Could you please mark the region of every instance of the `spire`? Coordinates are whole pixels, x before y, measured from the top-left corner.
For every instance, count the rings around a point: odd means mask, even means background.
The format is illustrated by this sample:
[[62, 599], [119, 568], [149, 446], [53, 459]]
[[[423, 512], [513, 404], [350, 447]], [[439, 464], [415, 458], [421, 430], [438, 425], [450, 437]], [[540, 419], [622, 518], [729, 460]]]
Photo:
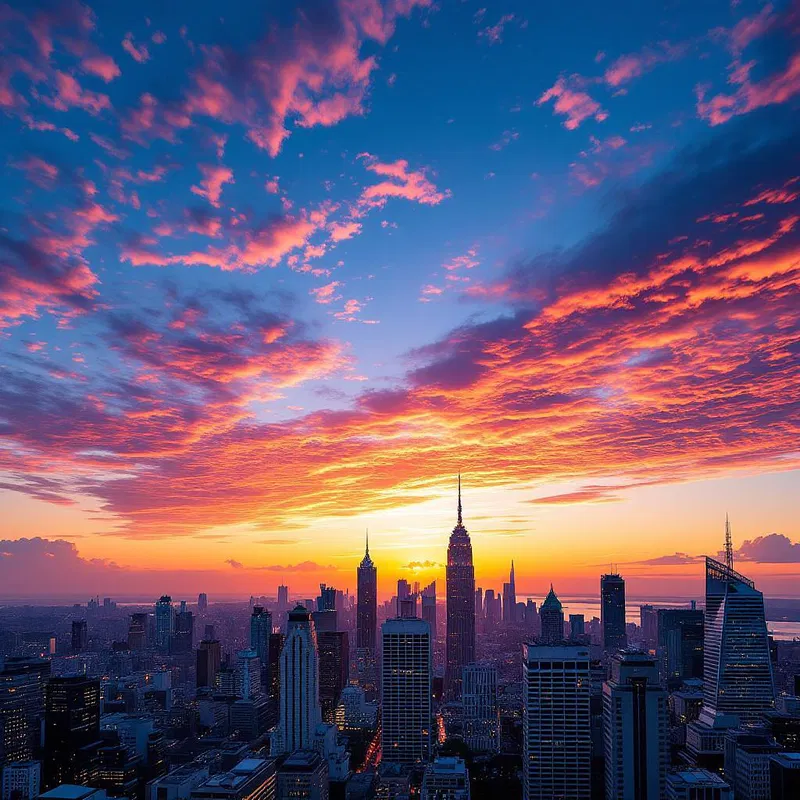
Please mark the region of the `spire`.
[[734, 561], [732, 539], [731, 531], [728, 514], [726, 512], [725, 531], [725, 558], [727, 567], [732, 570], [734, 565]]
[[510, 583], [512, 588], [516, 587], [515, 586], [515, 576], [514, 563], [513, 558], [511, 562], [510, 579]]
[[366, 530], [366, 539], [365, 556], [369, 558], [369, 548], [368, 531], [368, 527]]
[[461, 476], [459, 471], [458, 478], [458, 495], [457, 518], [457, 524], [462, 526], [462, 513], [461, 490]]

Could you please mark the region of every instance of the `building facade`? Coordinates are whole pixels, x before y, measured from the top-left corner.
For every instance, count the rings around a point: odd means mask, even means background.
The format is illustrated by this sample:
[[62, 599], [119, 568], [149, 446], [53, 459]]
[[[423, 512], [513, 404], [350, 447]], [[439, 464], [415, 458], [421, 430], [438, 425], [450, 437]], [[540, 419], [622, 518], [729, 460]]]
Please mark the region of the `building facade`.
[[623, 649], [627, 646], [625, 593], [625, 583], [623, 578], [616, 573], [601, 575], [601, 622], [604, 650], [611, 652]]
[[497, 753], [500, 749], [500, 725], [498, 695], [498, 679], [497, 668], [492, 664], [471, 664], [464, 667], [463, 678], [462, 705], [463, 709], [463, 739], [472, 751], [478, 753]]
[[563, 797], [572, 800], [591, 800], [591, 760], [592, 756], [590, 655], [587, 647], [525, 644], [523, 648], [523, 795], [526, 800], [550, 800]]

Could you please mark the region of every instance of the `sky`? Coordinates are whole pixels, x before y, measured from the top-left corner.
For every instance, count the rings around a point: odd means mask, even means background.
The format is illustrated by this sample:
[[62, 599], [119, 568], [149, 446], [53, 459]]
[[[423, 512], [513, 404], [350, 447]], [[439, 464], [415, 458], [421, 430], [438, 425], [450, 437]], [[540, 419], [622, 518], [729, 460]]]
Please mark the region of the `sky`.
[[519, 593], [594, 593], [610, 565], [626, 576], [632, 596], [683, 596], [702, 593], [702, 555], [719, 553], [729, 513], [740, 567], [772, 596], [800, 596], [800, 3], [745, 0], [647, 3], [488, 3], [454, 0], [305, 0], [301, 2], [26, 2], [0, 5], [0, 103], [3, 146], [0, 230], [0, 597], [271, 594], [279, 582], [308, 597], [321, 581], [353, 591], [367, 527], [382, 594], [389, 596], [397, 578], [442, 582], [458, 472], [463, 476], [465, 522], [472, 536], [478, 586], [499, 589], [514, 558]]

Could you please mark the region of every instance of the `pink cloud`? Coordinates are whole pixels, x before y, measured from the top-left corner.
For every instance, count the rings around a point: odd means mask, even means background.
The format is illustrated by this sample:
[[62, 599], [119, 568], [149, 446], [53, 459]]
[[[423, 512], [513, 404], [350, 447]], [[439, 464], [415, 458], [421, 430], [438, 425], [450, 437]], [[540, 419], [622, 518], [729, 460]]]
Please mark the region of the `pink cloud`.
[[362, 224], [354, 221], [345, 221], [343, 222], [335, 222], [331, 223], [328, 229], [330, 234], [331, 240], [335, 242], [343, 241], [351, 238], [361, 232]]
[[65, 111], [72, 107], [78, 107], [96, 116], [102, 111], [111, 107], [110, 99], [107, 95], [83, 89], [73, 75], [57, 70], [55, 76], [56, 96], [47, 102], [56, 110]]
[[138, 63], [143, 63], [148, 61], [150, 57], [149, 51], [146, 45], [144, 44], [137, 46], [133, 40], [133, 34], [128, 32], [121, 43], [124, 50]]
[[409, 170], [409, 161], [402, 159], [388, 163], [379, 162], [368, 154], [364, 154], [367, 169], [381, 176], [390, 179], [364, 188], [361, 199], [369, 206], [382, 206], [389, 197], [403, 198], [423, 204], [436, 205], [451, 196], [450, 190], [440, 191], [427, 177], [424, 170], [415, 171]]
[[219, 165], [198, 165], [203, 177], [199, 186], [195, 185], [191, 187], [191, 192], [208, 200], [211, 205], [219, 208], [222, 188], [225, 183], [234, 183], [232, 169]]
[[28, 180], [43, 188], [51, 188], [59, 174], [59, 169], [54, 165], [37, 156], [30, 155], [21, 161], [12, 162], [11, 166], [17, 169], [24, 171]]
[[640, 52], [623, 55], [610, 64], [604, 73], [603, 79], [607, 85], [613, 88], [617, 88], [646, 73], [659, 64], [680, 59], [686, 52], [688, 48], [684, 45], [674, 45], [668, 42], [663, 42], [653, 48], [646, 48]]
[[480, 262], [477, 257], [477, 247], [472, 247], [463, 255], [457, 256], [449, 260], [442, 264], [443, 269], [450, 271], [454, 271], [462, 269], [471, 269], [478, 266]]
[[340, 281], [333, 281], [329, 283], [312, 289], [308, 292], [314, 297], [316, 302], [322, 304], [329, 304], [341, 298], [341, 296], [336, 294], [336, 289], [342, 285]]
[[481, 30], [478, 35], [488, 41], [489, 45], [493, 45], [502, 42], [502, 37], [505, 26], [515, 19], [515, 15], [511, 13], [501, 16], [495, 25], [487, 27]]
[[579, 127], [581, 123], [588, 119], [593, 118], [600, 123], [609, 117], [606, 111], [584, 91], [569, 88], [565, 77], [560, 77], [553, 86], [540, 96], [536, 103], [541, 106], [553, 99], [555, 113], [568, 117], [563, 125], [569, 130], [573, 130]]
[[81, 61], [82, 68], [87, 72], [99, 77], [108, 83], [120, 76], [121, 72], [119, 67], [111, 56], [101, 54], [88, 56]]

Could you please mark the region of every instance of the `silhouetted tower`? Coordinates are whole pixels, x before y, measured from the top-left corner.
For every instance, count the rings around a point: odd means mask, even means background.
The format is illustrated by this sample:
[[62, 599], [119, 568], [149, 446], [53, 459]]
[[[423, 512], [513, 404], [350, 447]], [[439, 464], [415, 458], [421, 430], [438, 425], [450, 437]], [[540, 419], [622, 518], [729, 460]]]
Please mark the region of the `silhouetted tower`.
[[451, 535], [448, 548], [446, 574], [447, 616], [446, 660], [445, 680], [448, 697], [459, 698], [461, 694], [463, 666], [475, 662], [475, 585], [471, 541], [467, 530], [463, 524], [461, 496], [461, 479], [459, 474], [458, 485], [457, 523]]
[[734, 557], [733, 552], [732, 537], [728, 514], [726, 512], [725, 531], [725, 549], [726, 565], [732, 571], [734, 567]]

